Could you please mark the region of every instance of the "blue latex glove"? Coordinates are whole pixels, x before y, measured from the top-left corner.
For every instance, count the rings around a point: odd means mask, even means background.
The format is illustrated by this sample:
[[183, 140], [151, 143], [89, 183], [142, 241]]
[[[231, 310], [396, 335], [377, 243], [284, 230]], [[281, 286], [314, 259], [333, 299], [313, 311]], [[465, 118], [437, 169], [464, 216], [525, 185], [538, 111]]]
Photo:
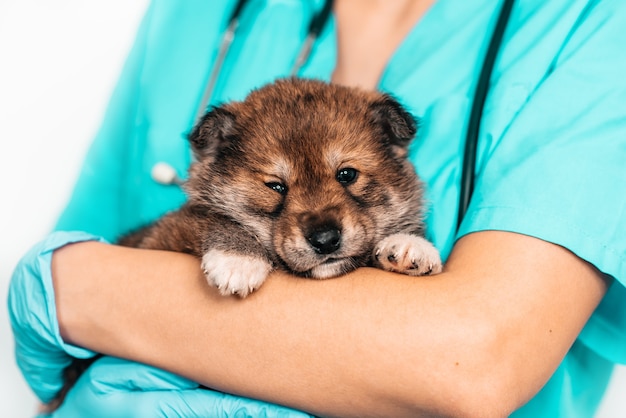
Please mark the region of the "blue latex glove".
[[64, 343], [60, 335], [56, 313], [55, 299], [50, 268], [53, 251], [70, 243], [91, 240], [103, 240], [88, 234], [77, 232], [56, 232], [49, 235], [46, 239], [35, 246], [23, 257], [15, 269], [10, 284], [8, 302], [10, 320], [15, 340], [15, 353], [17, 363], [28, 384], [42, 402], [46, 403], [50, 401], [62, 386], [62, 373], [64, 368], [69, 365], [73, 357], [88, 358], [95, 354], [91, 351]]
[[170, 373], [148, 366], [112, 357], [103, 357], [92, 364], [74, 386], [59, 409], [50, 415], [41, 415], [40, 418], [108, 418], [177, 417], [194, 418], [198, 417], [217, 418], [244, 417], [259, 418], [302, 418], [311, 416], [285, 407], [198, 388], [198, 384]]

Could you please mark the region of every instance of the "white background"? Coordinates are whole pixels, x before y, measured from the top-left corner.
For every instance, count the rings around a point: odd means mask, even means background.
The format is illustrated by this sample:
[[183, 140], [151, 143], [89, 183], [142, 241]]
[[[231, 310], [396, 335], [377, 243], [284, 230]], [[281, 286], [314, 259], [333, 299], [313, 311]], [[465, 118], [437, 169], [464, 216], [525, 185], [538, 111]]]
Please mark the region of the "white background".
[[[32, 417], [36, 403], [14, 364], [13, 345], [5, 305], [8, 283], [12, 269], [21, 255], [50, 229], [68, 197], [85, 151], [99, 124], [110, 93], [129, 49], [140, 18], [148, 0], [0, 0], [0, 304], [0, 417]], [[626, 369], [620, 367], [599, 416], [603, 418], [626, 418]]]

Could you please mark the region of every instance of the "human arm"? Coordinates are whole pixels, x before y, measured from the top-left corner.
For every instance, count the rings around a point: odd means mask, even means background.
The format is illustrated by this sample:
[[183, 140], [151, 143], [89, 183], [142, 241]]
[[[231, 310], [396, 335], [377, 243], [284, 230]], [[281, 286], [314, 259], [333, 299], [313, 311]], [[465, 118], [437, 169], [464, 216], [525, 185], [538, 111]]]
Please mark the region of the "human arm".
[[[414, 279], [373, 270], [361, 270], [340, 279], [319, 282], [275, 275], [256, 293], [243, 301], [219, 296], [204, 283], [197, 260], [180, 254], [126, 249], [95, 243], [68, 246], [56, 252], [52, 262], [61, 332], [66, 341], [109, 354], [130, 358], [178, 373], [213, 388], [282, 404], [325, 416], [504, 416], [525, 402], [538, 391], [558, 365], [605, 292], [606, 283], [594, 268], [559, 246], [521, 235], [501, 232], [480, 232], [461, 238], [441, 275], [425, 279]], [[88, 265], [90, 280], [82, 279]]]

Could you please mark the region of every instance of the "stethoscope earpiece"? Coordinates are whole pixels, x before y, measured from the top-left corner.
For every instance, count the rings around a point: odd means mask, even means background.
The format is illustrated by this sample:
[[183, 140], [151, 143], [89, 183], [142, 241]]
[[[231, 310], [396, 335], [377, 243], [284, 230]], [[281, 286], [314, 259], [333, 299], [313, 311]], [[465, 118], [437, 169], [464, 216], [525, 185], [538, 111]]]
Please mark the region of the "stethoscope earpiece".
[[176, 185], [180, 186], [185, 182], [177, 174], [174, 168], [170, 165], [164, 162], [158, 162], [152, 167], [151, 174], [152, 179], [157, 183], [163, 185]]

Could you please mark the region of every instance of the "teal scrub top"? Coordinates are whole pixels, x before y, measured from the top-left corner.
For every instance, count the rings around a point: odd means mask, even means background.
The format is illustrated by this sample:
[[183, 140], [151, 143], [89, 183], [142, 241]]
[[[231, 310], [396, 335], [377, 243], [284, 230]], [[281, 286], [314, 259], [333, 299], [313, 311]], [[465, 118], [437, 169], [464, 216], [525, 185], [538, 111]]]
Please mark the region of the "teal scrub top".
[[[515, 417], [590, 417], [597, 406], [616, 362], [626, 363], [626, 80], [626, 2], [619, 0], [521, 0], [515, 4], [494, 71], [481, 125], [476, 170], [476, 189], [466, 216], [458, 233], [455, 227], [464, 137], [472, 95], [501, 2], [490, 0], [438, 0], [399, 46], [380, 80], [379, 89], [393, 94], [422, 122], [409, 156], [427, 186], [429, 236], [446, 258], [457, 237], [478, 230], [504, 230], [529, 235], [566, 247], [613, 279], [608, 293], [549, 382]], [[184, 178], [192, 156], [186, 141], [235, 0], [190, 1], [154, 1], [148, 9], [105, 116], [104, 122], [87, 156], [71, 199], [56, 228], [87, 231], [113, 240], [122, 233], [150, 221], [180, 205], [186, 198], [178, 188], [156, 184], [149, 175], [154, 163], [166, 161]], [[225, 61], [211, 101], [213, 105], [244, 98], [250, 90], [289, 74], [313, 13], [321, 8], [320, 0], [251, 0], [243, 12], [235, 39]], [[336, 27], [332, 16], [299, 76], [329, 80], [336, 58]]]

